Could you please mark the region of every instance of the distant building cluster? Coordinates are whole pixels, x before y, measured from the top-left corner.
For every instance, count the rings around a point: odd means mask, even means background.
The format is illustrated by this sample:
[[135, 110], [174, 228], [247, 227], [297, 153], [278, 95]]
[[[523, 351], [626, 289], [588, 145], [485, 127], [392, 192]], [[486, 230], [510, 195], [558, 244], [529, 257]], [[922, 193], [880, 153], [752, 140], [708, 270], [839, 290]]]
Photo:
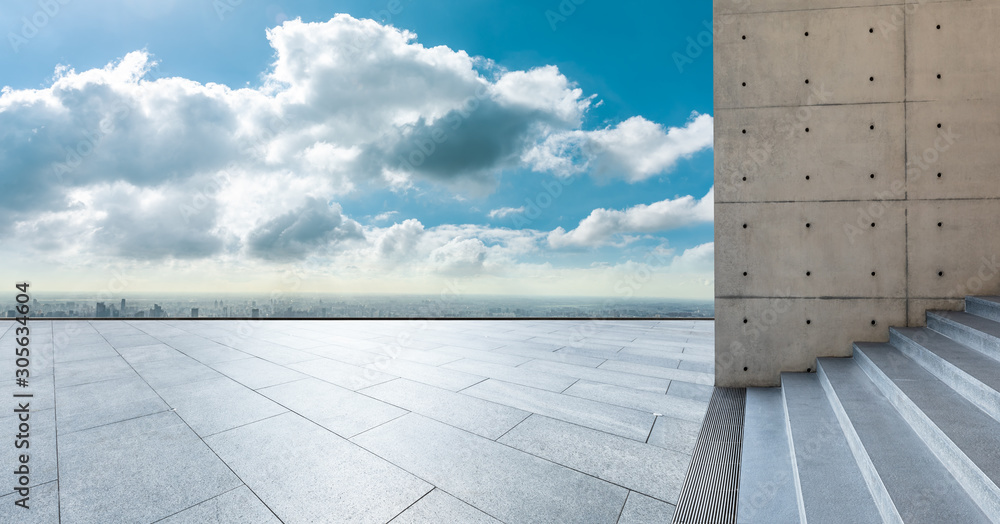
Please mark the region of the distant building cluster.
[[[635, 318], [714, 317], [714, 302], [661, 299], [623, 299], [555, 297], [453, 296], [446, 300], [436, 296], [302, 296], [267, 300], [260, 303], [253, 297], [233, 297], [224, 299], [203, 297], [177, 298], [123, 298], [118, 302], [105, 300], [95, 301], [68, 297], [34, 300], [31, 316], [38, 318], [323, 318], [505, 318], [521, 317], [564, 318], [568, 317]], [[0, 310], [7, 310], [7, 317], [16, 317], [13, 305], [9, 304]]]

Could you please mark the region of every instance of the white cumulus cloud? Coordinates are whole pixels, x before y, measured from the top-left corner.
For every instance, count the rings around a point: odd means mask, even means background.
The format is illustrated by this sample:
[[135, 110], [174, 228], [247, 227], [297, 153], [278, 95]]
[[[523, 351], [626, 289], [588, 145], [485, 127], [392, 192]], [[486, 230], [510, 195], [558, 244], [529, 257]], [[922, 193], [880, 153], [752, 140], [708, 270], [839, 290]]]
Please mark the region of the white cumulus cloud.
[[641, 204], [624, 210], [596, 209], [575, 228], [567, 232], [564, 228], [560, 227], [550, 232], [548, 236], [548, 244], [554, 248], [577, 247], [594, 247], [613, 243], [618, 236], [639, 233], [653, 233], [695, 224], [711, 222], [714, 216], [714, 187], [702, 199], [696, 199], [690, 195], [671, 200], [664, 200], [649, 205]]
[[634, 183], [670, 171], [680, 159], [687, 158], [701, 151], [712, 148], [713, 142], [713, 116], [693, 114], [691, 120], [683, 127], [665, 127], [639, 116], [630, 118], [612, 127], [593, 131], [577, 130], [551, 134], [546, 140], [525, 153], [524, 160], [540, 171], [548, 171], [564, 176], [588, 170], [597, 176], [607, 178], [620, 178]]
[[509, 207], [505, 207], [491, 210], [488, 214], [488, 217], [492, 219], [503, 218], [516, 214], [520, 214], [525, 212], [525, 206], [521, 206], [517, 208]]

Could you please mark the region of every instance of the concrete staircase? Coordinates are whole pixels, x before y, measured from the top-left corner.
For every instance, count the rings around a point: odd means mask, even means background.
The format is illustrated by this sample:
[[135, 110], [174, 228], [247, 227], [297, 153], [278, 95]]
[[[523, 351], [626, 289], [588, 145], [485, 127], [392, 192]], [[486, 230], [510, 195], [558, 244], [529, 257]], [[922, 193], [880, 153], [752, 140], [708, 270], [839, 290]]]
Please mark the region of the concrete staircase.
[[927, 312], [927, 328], [891, 328], [889, 343], [855, 343], [853, 358], [820, 358], [815, 373], [783, 373], [781, 389], [748, 388], [737, 519], [739, 523], [963, 523], [1000, 523], [1000, 297], [968, 298], [965, 312]]

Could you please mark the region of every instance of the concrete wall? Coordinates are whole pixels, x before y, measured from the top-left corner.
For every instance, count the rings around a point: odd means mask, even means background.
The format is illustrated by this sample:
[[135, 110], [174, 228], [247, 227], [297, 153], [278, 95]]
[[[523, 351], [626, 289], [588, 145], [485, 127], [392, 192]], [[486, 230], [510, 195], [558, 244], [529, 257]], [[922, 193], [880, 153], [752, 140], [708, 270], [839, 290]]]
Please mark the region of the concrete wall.
[[866, 0], [715, 0], [715, 44], [716, 381], [719, 386], [778, 386], [780, 371], [814, 371], [816, 356], [850, 356], [852, 341], [887, 341], [889, 326], [922, 325], [926, 309], [960, 309], [965, 294], [1000, 294], [1000, 88], [1000, 2], [993, 0], [900, 1]]

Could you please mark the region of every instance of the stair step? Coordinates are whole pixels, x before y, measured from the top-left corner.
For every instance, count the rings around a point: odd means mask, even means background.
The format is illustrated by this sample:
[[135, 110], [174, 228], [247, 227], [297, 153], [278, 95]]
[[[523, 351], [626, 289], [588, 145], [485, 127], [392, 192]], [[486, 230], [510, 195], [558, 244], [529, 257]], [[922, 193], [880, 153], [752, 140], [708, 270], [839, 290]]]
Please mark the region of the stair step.
[[781, 388], [748, 388], [746, 394], [740, 485], [747, 489], [739, 489], [737, 524], [770, 524], [776, 522], [795, 522], [799, 520], [799, 514]]
[[978, 316], [994, 321], [1000, 322], [1000, 297], [996, 296], [990, 297], [966, 297], [966, 312]]
[[783, 400], [797, 492], [797, 499], [800, 521], [812, 524], [875, 523], [882, 521], [879, 510], [856, 463], [850, 446], [816, 374], [810, 373], [783, 373], [781, 377]]
[[995, 359], [1000, 360], [1000, 323], [978, 316], [963, 312], [940, 311], [934, 312], [928, 311], [927, 316], [927, 326], [931, 329], [937, 331], [954, 340], [979, 351]]
[[908, 357], [917, 362], [934, 375], [995, 419], [1000, 421], [1000, 362], [986, 355], [959, 343], [935, 331], [925, 328], [890, 328], [890, 343]]
[[898, 518], [907, 523], [940, 523], [944, 522], [985, 523], [991, 522], [964, 490], [962, 486], [949, 472], [853, 359], [821, 358], [818, 362], [818, 375], [830, 395], [830, 401], [845, 423], [845, 431], [856, 435], [855, 445], [861, 444], [858, 454], [869, 459], [881, 484], [891, 498]]
[[1000, 522], [1000, 456], [996, 451], [1000, 446], [1000, 423], [894, 347], [888, 344], [856, 343], [854, 355], [855, 360], [908, 423], [973, 497], [987, 515], [995, 515], [994, 522]]

